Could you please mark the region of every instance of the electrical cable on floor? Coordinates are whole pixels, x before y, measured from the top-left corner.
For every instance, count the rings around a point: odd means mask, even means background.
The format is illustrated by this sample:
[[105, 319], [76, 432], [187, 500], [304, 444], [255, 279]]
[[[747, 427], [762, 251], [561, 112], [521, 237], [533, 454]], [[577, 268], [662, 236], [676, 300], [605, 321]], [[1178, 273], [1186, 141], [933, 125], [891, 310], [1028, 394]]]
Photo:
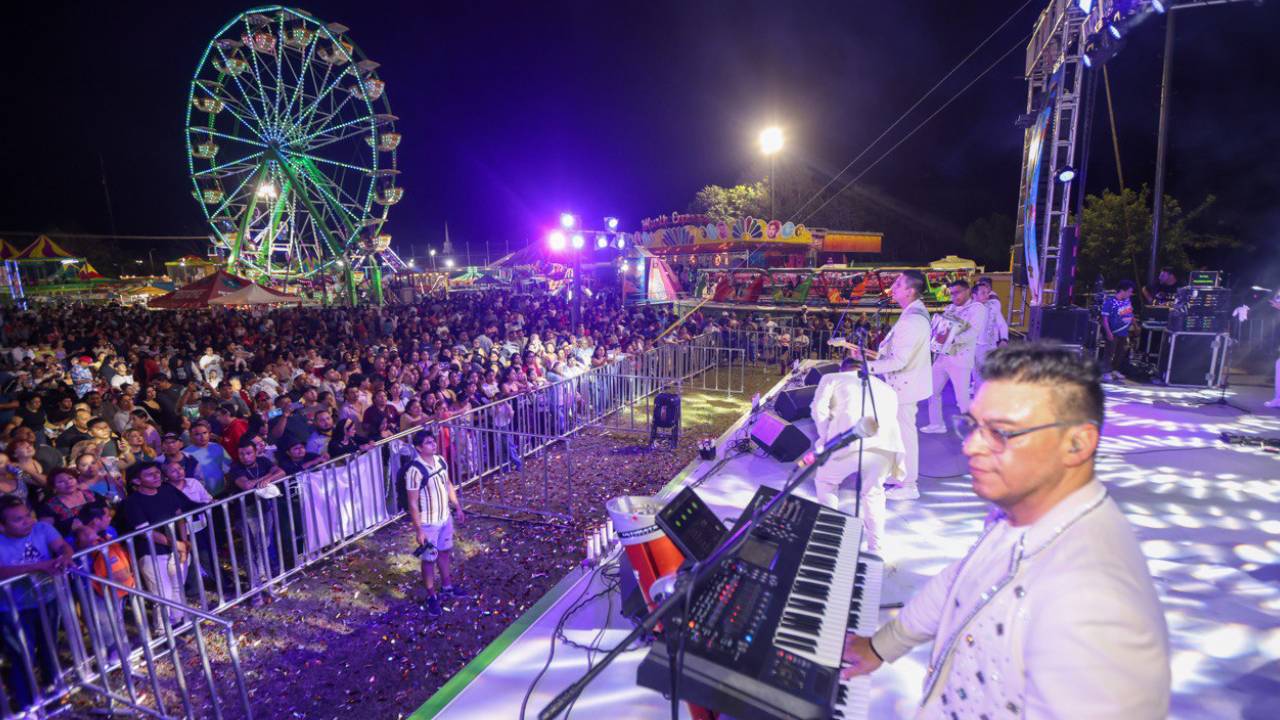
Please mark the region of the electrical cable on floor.
[[532, 693], [549, 668], [554, 658], [557, 640], [568, 617], [578, 603], [582, 602], [590, 588], [591, 584], [602, 569], [603, 565], [598, 565], [587, 578], [581, 593], [571, 606], [559, 618], [557, 625], [550, 638], [550, 647], [546, 662], [542, 668], [531, 682], [525, 693], [521, 703], [519, 717], [522, 720], [526, 717], [527, 705]]

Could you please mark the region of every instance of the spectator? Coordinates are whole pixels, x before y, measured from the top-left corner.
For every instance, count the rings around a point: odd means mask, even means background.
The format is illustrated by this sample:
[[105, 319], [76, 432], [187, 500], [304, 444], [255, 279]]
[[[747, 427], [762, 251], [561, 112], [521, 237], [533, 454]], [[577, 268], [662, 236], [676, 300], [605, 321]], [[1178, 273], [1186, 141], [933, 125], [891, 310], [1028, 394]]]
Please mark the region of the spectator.
[[[49, 577], [64, 572], [71, 564], [73, 551], [51, 525], [37, 521], [29, 508], [17, 497], [0, 498], [0, 580], [28, 575], [0, 592], [0, 638], [7, 663], [5, 679], [9, 694], [20, 713], [32, 704], [37, 687], [53, 680], [57, 673], [54, 648], [50, 647], [46, 637], [57, 637], [58, 614], [55, 606], [56, 598]], [[37, 677], [31, 677], [25, 668], [30, 660]], [[26, 648], [34, 648], [34, 658], [26, 654]]]
[[235, 409], [233, 405], [223, 404], [219, 406], [215, 416], [222, 430], [221, 439], [224, 448], [237, 448], [241, 439], [250, 428], [247, 421], [234, 415]]
[[19, 477], [20, 469], [11, 460], [7, 453], [0, 453], [0, 498], [9, 497], [17, 497], [25, 503], [29, 503], [29, 488], [27, 483]]
[[327, 408], [321, 408], [314, 413], [312, 421], [311, 431], [306, 443], [306, 451], [315, 454], [328, 454], [328, 445], [333, 435], [334, 426], [333, 411]]
[[[438, 617], [443, 612], [438, 594], [442, 594], [449, 598], [461, 598], [469, 596], [464, 589], [453, 584], [450, 552], [453, 546], [454, 529], [448, 506], [454, 506], [459, 524], [465, 521], [465, 515], [447, 471], [445, 461], [438, 456], [435, 435], [425, 428], [411, 436], [416, 455], [402, 472], [408, 499], [407, 505], [408, 515], [415, 532], [420, 552], [416, 552], [420, 560], [422, 577], [426, 592], [425, 608], [429, 617]], [[435, 568], [440, 572], [440, 593], [435, 590]]]
[[[199, 601], [202, 581], [212, 578], [217, 568], [212, 550], [209, 527], [212, 519], [210, 512], [206, 512], [192, 516], [187, 521], [187, 535], [195, 549], [198, 562], [193, 571], [187, 571], [184, 585], [187, 597]], [[170, 459], [166, 457], [161, 466], [165, 482], [181, 492], [190, 501], [199, 507], [213, 503], [213, 498], [203, 484], [195, 477], [188, 473], [188, 465], [180, 459]]]
[[[89, 571], [98, 577], [111, 580], [127, 588], [136, 588], [136, 581], [126, 550], [121, 543], [102, 544], [111, 541], [110, 527], [111, 513], [107, 507], [97, 503], [84, 506], [80, 511], [75, 536], [77, 550], [99, 548], [83, 559]], [[126, 590], [111, 588], [102, 583], [92, 582], [92, 592], [89, 596], [95, 621], [86, 623], [95, 636], [96, 645], [107, 649], [109, 662], [113, 662], [121, 656], [119, 651], [127, 637], [124, 614]]]
[[230, 456], [222, 445], [211, 442], [213, 434], [209, 423], [202, 420], [194, 422], [190, 430], [191, 444], [184, 452], [196, 460], [199, 466], [197, 477], [204, 483], [206, 488], [213, 497], [221, 497], [225, 490], [225, 475], [231, 464]]
[[92, 492], [81, 487], [75, 469], [68, 467], [59, 467], [51, 471], [49, 475], [53, 494], [38, 510], [37, 515], [40, 520], [49, 522], [64, 536], [71, 536], [74, 532], [77, 515], [83, 507], [96, 501]]
[[[259, 456], [253, 437], [242, 437], [237, 450], [237, 460], [232, 466], [228, 476], [239, 491], [254, 491], [246, 501], [242, 525], [243, 537], [247, 544], [246, 548], [251, 590], [263, 587], [273, 574], [271, 569], [276, 557], [275, 530], [277, 515], [276, 499], [282, 493], [271, 484], [285, 477], [285, 473], [268, 459]], [[258, 605], [271, 596], [269, 591], [254, 597], [254, 604]]]
[[328, 454], [330, 458], [336, 458], [367, 449], [370, 445], [366, 439], [360, 436], [357, 432], [358, 427], [356, 421], [344, 417], [338, 424], [328, 445]]
[[[122, 534], [150, 527], [149, 532], [139, 535], [133, 542], [133, 551], [139, 562], [139, 571], [145, 588], [150, 592], [175, 602], [182, 602], [182, 589], [189, 553], [186, 522], [172, 522], [175, 517], [199, 507], [174, 487], [165, 484], [160, 466], [149, 461], [130, 466], [127, 476], [134, 490], [121, 502], [118, 520]], [[184, 613], [170, 609], [169, 616], [170, 623], [180, 623], [185, 617]], [[157, 627], [163, 626], [157, 616]]]
[[122, 479], [118, 472], [109, 471], [104, 461], [93, 452], [85, 452], [75, 457], [75, 466], [80, 487], [88, 490], [96, 496], [110, 504], [116, 504], [123, 500], [126, 493]]
[[37, 487], [44, 491], [48, 491], [48, 480], [45, 467], [36, 457], [35, 447], [31, 442], [24, 439], [11, 441], [7, 449], [7, 453], [13, 463], [10, 470], [21, 480], [31, 486]]
[[69, 454], [75, 444], [91, 437], [88, 431], [88, 424], [92, 417], [92, 411], [88, 404], [83, 402], [76, 402], [73, 408], [72, 424], [59, 434], [55, 443], [56, 448], [65, 456]]

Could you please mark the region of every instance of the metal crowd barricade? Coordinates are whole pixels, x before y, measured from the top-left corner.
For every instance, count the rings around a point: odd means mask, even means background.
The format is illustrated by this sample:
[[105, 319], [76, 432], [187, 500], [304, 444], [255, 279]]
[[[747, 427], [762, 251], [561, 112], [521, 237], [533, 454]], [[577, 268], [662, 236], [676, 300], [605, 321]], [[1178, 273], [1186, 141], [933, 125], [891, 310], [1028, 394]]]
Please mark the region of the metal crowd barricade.
[[[126, 710], [158, 718], [253, 718], [232, 623], [213, 614], [90, 572], [97, 549], [78, 554], [79, 562], [64, 574], [49, 576], [41, 574], [9, 579], [0, 585], [1, 612], [9, 667], [0, 697], [0, 710], [5, 718], [77, 711], [81, 714]], [[23, 593], [20, 584], [31, 587], [34, 578], [36, 589]], [[20, 593], [30, 600], [17, 601]]]

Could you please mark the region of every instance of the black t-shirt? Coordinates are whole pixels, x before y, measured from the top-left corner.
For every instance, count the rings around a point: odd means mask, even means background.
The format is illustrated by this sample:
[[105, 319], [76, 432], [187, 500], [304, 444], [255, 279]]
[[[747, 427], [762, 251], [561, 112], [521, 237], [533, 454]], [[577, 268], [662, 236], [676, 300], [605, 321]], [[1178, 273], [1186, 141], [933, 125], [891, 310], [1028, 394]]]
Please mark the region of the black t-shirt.
[[164, 432], [181, 432], [181, 418], [179, 405], [180, 393], [176, 388], [170, 386], [169, 390], [157, 390], [156, 401], [160, 409], [158, 420]]
[[[129, 494], [120, 504], [116, 522], [122, 534], [134, 531], [147, 525], [159, 527], [175, 516], [200, 508], [199, 504], [192, 501], [178, 489], [167, 483], [158, 488], [155, 494], [149, 495], [136, 491]], [[139, 555], [150, 555], [150, 544], [143, 535], [134, 542], [135, 551]], [[173, 547], [156, 542], [154, 547], [157, 555], [170, 555]]]
[[237, 481], [241, 478], [247, 478], [254, 482], [271, 473], [275, 466], [270, 460], [264, 457], [258, 457], [253, 464], [246, 466], [238, 460], [233, 463], [226, 477], [229, 483], [235, 483], [235, 492], [244, 490]]
[[283, 471], [289, 475], [294, 475], [305, 471], [304, 465], [313, 461], [319, 456], [315, 453], [307, 452], [301, 460], [296, 462], [286, 454], [280, 461], [279, 466]]
[[22, 419], [22, 426], [32, 429], [37, 435], [42, 436], [46, 435], [45, 425], [47, 420], [47, 416], [43, 408], [36, 410], [31, 410], [24, 404], [14, 411], [15, 416]]

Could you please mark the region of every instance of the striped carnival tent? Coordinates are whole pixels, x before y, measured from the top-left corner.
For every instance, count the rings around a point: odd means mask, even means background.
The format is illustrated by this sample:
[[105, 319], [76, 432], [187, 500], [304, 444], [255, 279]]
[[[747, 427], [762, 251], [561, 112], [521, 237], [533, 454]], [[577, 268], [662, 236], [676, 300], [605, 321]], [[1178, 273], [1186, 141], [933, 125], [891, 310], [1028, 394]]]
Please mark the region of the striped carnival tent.
[[65, 259], [78, 259], [60, 246], [46, 235], [40, 235], [28, 246], [19, 252], [13, 259], [22, 262], [57, 261]]

